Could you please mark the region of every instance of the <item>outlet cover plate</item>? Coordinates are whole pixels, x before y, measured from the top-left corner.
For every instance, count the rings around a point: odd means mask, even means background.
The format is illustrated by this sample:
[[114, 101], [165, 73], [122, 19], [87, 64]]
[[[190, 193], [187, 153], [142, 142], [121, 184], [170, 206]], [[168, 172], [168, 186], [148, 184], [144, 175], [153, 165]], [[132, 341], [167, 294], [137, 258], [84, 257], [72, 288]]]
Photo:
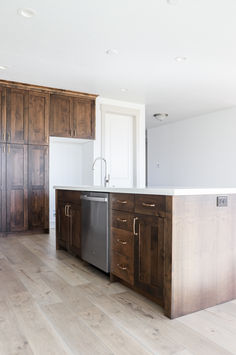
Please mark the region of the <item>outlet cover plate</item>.
[[217, 196], [217, 207], [227, 207], [228, 205], [228, 196]]

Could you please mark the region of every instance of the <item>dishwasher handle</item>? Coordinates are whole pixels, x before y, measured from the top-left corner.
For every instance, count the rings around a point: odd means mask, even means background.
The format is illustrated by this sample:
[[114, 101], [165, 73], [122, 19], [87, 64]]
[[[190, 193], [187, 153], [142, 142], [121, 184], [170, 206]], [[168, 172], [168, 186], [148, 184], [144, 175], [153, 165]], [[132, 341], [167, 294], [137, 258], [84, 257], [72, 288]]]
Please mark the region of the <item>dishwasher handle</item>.
[[94, 202], [101, 202], [106, 203], [108, 202], [108, 198], [96, 197], [90, 197], [86, 195], [83, 195], [79, 198], [82, 200]]

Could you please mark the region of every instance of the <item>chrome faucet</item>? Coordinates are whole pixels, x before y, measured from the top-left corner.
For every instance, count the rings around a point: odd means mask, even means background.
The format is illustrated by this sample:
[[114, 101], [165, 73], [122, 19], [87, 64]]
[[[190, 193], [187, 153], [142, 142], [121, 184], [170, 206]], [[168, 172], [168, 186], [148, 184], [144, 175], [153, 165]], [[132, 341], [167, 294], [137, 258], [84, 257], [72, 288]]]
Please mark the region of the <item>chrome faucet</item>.
[[95, 168], [95, 163], [99, 160], [104, 161], [105, 165], [105, 170], [104, 183], [104, 187], [106, 187], [109, 182], [110, 178], [110, 176], [107, 172], [107, 162], [105, 158], [101, 157], [97, 157], [94, 161], [92, 167], [93, 172]]

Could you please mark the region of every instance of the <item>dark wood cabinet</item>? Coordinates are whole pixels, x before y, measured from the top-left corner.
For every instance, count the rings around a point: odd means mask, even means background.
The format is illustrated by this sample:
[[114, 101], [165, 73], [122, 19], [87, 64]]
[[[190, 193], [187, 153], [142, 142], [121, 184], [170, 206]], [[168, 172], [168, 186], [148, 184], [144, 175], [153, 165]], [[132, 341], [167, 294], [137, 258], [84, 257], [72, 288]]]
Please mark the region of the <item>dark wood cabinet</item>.
[[30, 145], [28, 147], [29, 160], [28, 171], [28, 177], [29, 185], [28, 183], [29, 205], [29, 229], [33, 230], [38, 229], [49, 230], [49, 217], [48, 213], [49, 209], [49, 202], [48, 179], [48, 146]]
[[86, 100], [75, 98], [73, 98], [73, 127], [74, 131], [73, 133], [75, 138], [92, 139], [96, 138], [95, 137], [95, 101], [93, 100]]
[[0, 142], [6, 142], [6, 89], [0, 87]]
[[56, 214], [56, 225], [57, 245], [57, 249], [63, 248], [64, 249], [68, 250], [68, 246], [70, 229], [70, 220], [67, 213], [68, 206], [67, 202], [61, 201], [59, 201], [58, 204]]
[[28, 124], [29, 128], [28, 133], [28, 144], [49, 145], [49, 123], [50, 95], [46, 93], [40, 93], [33, 91], [29, 91], [29, 108], [28, 119], [29, 123]]
[[94, 139], [95, 135], [95, 99], [88, 100], [81, 98], [66, 96], [64, 95], [52, 94], [50, 98], [50, 134], [51, 136], [79, 138]]
[[80, 196], [80, 192], [62, 191], [57, 191], [56, 196], [57, 209], [56, 218], [56, 231], [57, 249], [63, 248], [72, 254], [80, 256], [81, 252], [81, 213]]
[[164, 286], [165, 240], [166, 196], [141, 195], [111, 194], [110, 200], [111, 202], [111, 274], [126, 282], [136, 290], [146, 295], [163, 306], [164, 292]]
[[70, 203], [68, 209], [68, 213], [70, 221], [69, 241], [68, 242], [68, 251], [79, 256], [81, 255], [81, 207], [79, 203], [78, 204], [74, 203]]
[[6, 106], [7, 126], [6, 139], [8, 143], [24, 144], [28, 144], [28, 111], [29, 101], [28, 103], [29, 96], [27, 90], [12, 89], [8, 88], [6, 98]]
[[163, 299], [164, 275], [164, 218], [145, 215], [136, 215], [135, 226], [136, 235], [134, 237], [134, 281], [137, 288], [162, 301]]
[[28, 192], [27, 171], [27, 167], [28, 163], [27, 158], [27, 145], [15, 144], [7, 144], [6, 149], [6, 158], [7, 180], [6, 184], [7, 190], [7, 231], [12, 232], [17, 232], [24, 231], [28, 229]]
[[[23, 232], [27, 230], [47, 232], [49, 228], [49, 158], [48, 154], [49, 136], [93, 139], [95, 135], [95, 105], [96, 95], [82, 93], [0, 80], [0, 233]], [[67, 223], [69, 232], [67, 247], [72, 253], [80, 254], [80, 207], [73, 198], [68, 200], [70, 206], [70, 217], [63, 215], [63, 210], [61, 206], [61, 214]]]
[[50, 135], [52, 136], [63, 137], [72, 137], [73, 135], [73, 124], [72, 119], [73, 113], [72, 115], [73, 106], [72, 97], [63, 95], [52, 94], [50, 98]]
[[0, 233], [2, 233], [6, 231], [6, 144], [0, 143]]

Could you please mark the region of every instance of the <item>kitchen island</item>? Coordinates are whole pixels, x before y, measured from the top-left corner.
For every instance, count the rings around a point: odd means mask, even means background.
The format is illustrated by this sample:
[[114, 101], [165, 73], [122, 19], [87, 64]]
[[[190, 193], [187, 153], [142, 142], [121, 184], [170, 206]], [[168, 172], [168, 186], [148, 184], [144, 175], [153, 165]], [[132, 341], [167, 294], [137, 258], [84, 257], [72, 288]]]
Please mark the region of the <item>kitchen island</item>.
[[80, 222], [81, 218], [80, 203], [80, 194], [85, 191], [104, 192], [109, 193], [110, 222], [110, 251], [111, 269], [110, 276], [112, 281], [119, 281], [148, 297], [162, 306], [167, 317], [174, 318], [218, 304], [236, 298], [236, 189], [198, 189], [172, 188], [168, 187], [137, 189], [122, 189], [87, 186], [56, 186], [57, 220], [57, 248], [64, 248], [76, 255], [80, 256], [81, 244], [81, 235]]

